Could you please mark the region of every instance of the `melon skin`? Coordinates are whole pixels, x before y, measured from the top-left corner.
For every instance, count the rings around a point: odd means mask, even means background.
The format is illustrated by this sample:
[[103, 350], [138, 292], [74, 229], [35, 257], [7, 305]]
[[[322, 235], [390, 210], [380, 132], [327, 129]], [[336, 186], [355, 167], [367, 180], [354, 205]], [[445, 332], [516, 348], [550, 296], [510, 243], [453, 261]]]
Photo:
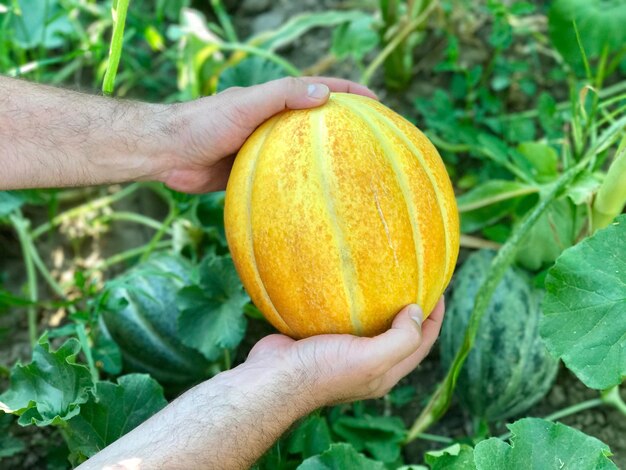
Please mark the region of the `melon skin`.
[[[474, 344], [459, 374], [455, 391], [463, 407], [473, 416], [481, 418], [489, 422], [504, 420], [524, 412], [541, 399], [551, 389], [558, 367], [558, 361], [550, 355], [540, 336], [539, 327], [543, 290], [533, 287], [531, 277], [523, 270], [513, 267], [508, 269], [493, 296], [483, 318]], [[447, 309], [439, 340], [441, 352], [442, 366], [447, 370], [462, 342], [474, 305], [477, 292], [489, 273], [495, 252], [488, 250], [481, 250], [470, 255], [455, 275], [446, 304]]]
[[294, 338], [330, 333], [348, 333], [363, 336], [374, 336], [389, 328], [396, 313], [409, 303], [418, 303], [428, 316], [451, 279], [459, 249], [459, 219], [453, 189], [444, 165], [435, 147], [415, 126], [377, 101], [359, 95], [332, 93], [326, 105], [314, 109], [285, 111], [268, 120], [253, 133], [238, 153], [227, 185], [225, 205], [225, 231], [232, 257], [243, 284], [255, 304], [278, 330]]
[[107, 308], [102, 311], [100, 318], [100, 327], [102, 334], [111, 339], [118, 345], [122, 354], [124, 369], [128, 371], [147, 372], [162, 384], [170, 386], [185, 386], [208, 377], [210, 364], [199, 352], [183, 345], [178, 333], [177, 322], [179, 311], [176, 301], [176, 297], [179, 290], [191, 284], [192, 265], [182, 257], [165, 253], [151, 255], [148, 260], [133, 267], [118, 277], [108, 286], [109, 298], [108, 305], [120, 305], [120, 308]]

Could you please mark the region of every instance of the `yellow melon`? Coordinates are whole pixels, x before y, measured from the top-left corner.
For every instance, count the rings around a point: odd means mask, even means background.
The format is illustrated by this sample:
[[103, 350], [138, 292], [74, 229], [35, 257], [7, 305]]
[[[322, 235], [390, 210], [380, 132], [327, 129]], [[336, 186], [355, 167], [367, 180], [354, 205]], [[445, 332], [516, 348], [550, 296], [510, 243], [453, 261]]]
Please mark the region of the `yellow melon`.
[[296, 339], [326, 333], [348, 333], [370, 337], [388, 329], [396, 313], [409, 303], [418, 303], [427, 315], [433, 308], [451, 279], [459, 249], [459, 219], [452, 186], [443, 163], [435, 147], [415, 126], [377, 101], [353, 94], [332, 93], [328, 103], [318, 108], [282, 112], [261, 125], [248, 139], [237, 155], [226, 190], [225, 223], [227, 239], [236, 268], [247, 291], [255, 304], [279, 331]]

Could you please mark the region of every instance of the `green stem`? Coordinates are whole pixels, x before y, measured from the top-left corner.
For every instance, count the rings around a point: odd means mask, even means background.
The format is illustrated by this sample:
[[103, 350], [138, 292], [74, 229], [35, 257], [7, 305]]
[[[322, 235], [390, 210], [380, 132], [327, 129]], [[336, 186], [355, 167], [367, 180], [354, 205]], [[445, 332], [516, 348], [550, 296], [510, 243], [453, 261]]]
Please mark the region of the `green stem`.
[[236, 51], [241, 51], [264, 58], [280, 66], [289, 74], [293, 76], [300, 76], [301, 74], [300, 70], [294, 65], [285, 59], [274, 53], [268, 50], [262, 49], [248, 44], [238, 43], [220, 43], [215, 46], [221, 50]]
[[376, 71], [387, 58], [414, 30], [418, 28], [438, 4], [438, 1], [432, 1], [422, 12], [419, 16], [406, 24], [391, 41], [390, 40], [380, 53], [373, 60], [363, 73], [361, 82], [365, 85], [367, 85]]
[[[622, 81], [598, 91], [598, 96], [602, 99], [621, 93], [626, 90], [626, 81]], [[534, 109], [516, 113], [512, 113], [505, 115], [500, 118], [501, 121], [506, 121], [538, 117], [539, 113], [539, 109]], [[563, 111], [571, 107], [571, 101], [556, 103], [556, 111]], [[601, 102], [601, 107], [608, 105], [609, 101], [605, 102]], [[617, 97], [620, 99], [612, 99], [610, 103], [623, 98]]]
[[144, 252], [140, 260], [141, 262], [146, 261], [162, 237], [166, 232], [171, 224], [178, 215], [178, 210], [176, 206], [172, 206], [168, 215], [164, 221], [159, 229], [151, 240], [146, 247]]
[[472, 145], [466, 144], [452, 143], [444, 140], [435, 134], [431, 132], [425, 132], [429, 138], [437, 148], [443, 150], [448, 151], [454, 153], [463, 153], [468, 152], [472, 149]]
[[[137, 213], [120, 211], [118, 212], [114, 212], [110, 214], [104, 215], [102, 218], [106, 220], [112, 220], [133, 222], [147, 226], [156, 230], [160, 230], [162, 226], [162, 223], [156, 220], [146, 216]], [[170, 234], [171, 230], [167, 228], [166, 233]]]
[[99, 374], [93, 358], [92, 352], [87, 335], [84, 324], [78, 322], [76, 329], [77, 335], [83, 351], [85, 355], [92, 378], [95, 384], [99, 379]]
[[605, 403], [614, 407], [624, 415], [626, 416], [626, 403], [622, 399], [619, 392], [619, 385], [603, 391], [601, 395], [603, 403]]
[[556, 199], [564, 187], [568, 185], [580, 171], [584, 169], [593, 155], [589, 155], [573, 168], [566, 172], [557, 180], [548, 186], [546, 192], [535, 207], [527, 214], [519, 226], [499, 251], [492, 263], [489, 276], [482, 284], [477, 294], [474, 306], [462, 344], [455, 357], [442, 383], [438, 386], [430, 400], [409, 431], [406, 442], [416, 439], [418, 435], [439, 419], [449, 407], [458, 375], [472, 347], [479, 328], [480, 322], [486, 311], [494, 292], [514, 258], [518, 248], [530, 230], [552, 202]]
[[[590, 409], [601, 405], [605, 403], [602, 398], [595, 398], [579, 403], [575, 404], [553, 413], [542, 418], [547, 421], [556, 421], [588, 409]], [[511, 433], [509, 432], [497, 437], [503, 440], [507, 439], [511, 437]]]
[[32, 259], [37, 269], [41, 275], [51, 288], [59, 297], [64, 298], [65, 294], [61, 287], [52, 276], [50, 272], [46, 266], [41, 259], [37, 250], [32, 241], [32, 237], [29, 235], [27, 242], [29, 246], [29, 250], [31, 254]]
[[498, 194], [476, 201], [462, 205], [463, 204], [458, 204], [458, 210], [460, 213], [467, 212], [481, 208], [506, 200], [522, 196], [539, 192], [540, 188], [536, 187], [528, 186], [516, 190]]
[[68, 220], [86, 212], [93, 211], [108, 206], [117, 201], [135, 192], [141, 186], [137, 183], [134, 183], [127, 186], [113, 194], [109, 195], [93, 200], [81, 205], [68, 210], [58, 215], [48, 222], [43, 224], [35, 229], [31, 233], [31, 237], [35, 239], [59, 225], [64, 221]]
[[453, 439], [445, 436], [441, 436], [428, 433], [419, 433], [416, 437], [416, 439], [418, 439], [447, 444], [449, 445], [454, 443], [456, 441]]
[[33, 349], [37, 341], [38, 334], [37, 329], [37, 314], [35, 305], [38, 300], [38, 295], [37, 280], [30, 242], [30, 236], [28, 232], [29, 221], [23, 217], [19, 211], [9, 217], [17, 233], [20, 243], [27, 275], [27, 279], [28, 297], [32, 304], [27, 309], [27, 316], [29, 336], [29, 341]]
[[123, 44], [123, 40], [124, 30], [129, 2], [129, 0], [113, 0], [112, 12], [113, 24], [113, 32], [109, 52], [109, 57], [103, 83], [103, 93], [110, 96], [113, 92], [115, 79], [120, 61]]
[[232, 23], [229, 16], [224, 7], [221, 0], [211, 0], [211, 4], [216, 15], [224, 31], [226, 38], [231, 42], [238, 42], [238, 39]]
[[[118, 253], [104, 260], [95, 267], [86, 272], [90, 273], [96, 270], [105, 270], [114, 265], [136, 257], [142, 255], [148, 249], [145, 245]], [[165, 240], [157, 243], [153, 248], [153, 250], [159, 250], [169, 248], [172, 244], [171, 240]]]

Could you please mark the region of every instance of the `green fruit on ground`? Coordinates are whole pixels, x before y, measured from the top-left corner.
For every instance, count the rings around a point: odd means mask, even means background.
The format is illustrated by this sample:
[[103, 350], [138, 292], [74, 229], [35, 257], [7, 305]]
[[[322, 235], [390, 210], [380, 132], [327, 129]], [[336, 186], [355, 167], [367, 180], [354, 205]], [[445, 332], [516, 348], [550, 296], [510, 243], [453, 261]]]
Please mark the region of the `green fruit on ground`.
[[100, 316], [100, 325], [102, 333], [112, 339], [119, 347], [122, 353], [123, 365], [126, 370], [147, 372], [164, 385], [186, 385], [200, 380], [208, 376], [209, 362], [197, 351], [182, 344], [178, 334], [177, 323], [179, 312], [176, 303], [176, 296], [179, 290], [191, 283], [192, 266], [186, 259], [168, 254], [157, 254], [145, 262], [140, 263], [112, 281], [107, 284], [108, 296], [107, 307]]
[[[486, 314], [482, 319], [476, 341], [458, 377], [456, 392], [461, 404], [471, 415], [490, 421], [503, 420], [522, 413], [542, 398], [551, 387], [558, 368], [558, 361], [549, 354], [539, 334], [540, 308], [543, 291], [534, 287], [530, 277], [525, 271], [511, 266], [495, 291]], [[447, 370], [463, 340], [463, 333], [468, 323], [479, 288], [489, 273], [495, 253], [488, 250], [482, 250], [470, 255], [453, 279], [440, 341], [442, 364]]]

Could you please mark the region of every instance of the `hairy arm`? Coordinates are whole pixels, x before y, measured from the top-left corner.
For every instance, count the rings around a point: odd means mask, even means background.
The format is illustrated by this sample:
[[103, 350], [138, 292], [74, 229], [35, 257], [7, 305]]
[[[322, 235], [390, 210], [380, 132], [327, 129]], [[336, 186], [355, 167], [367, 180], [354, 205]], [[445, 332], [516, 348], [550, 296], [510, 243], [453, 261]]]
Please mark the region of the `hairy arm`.
[[352, 92], [374, 97], [373, 93], [365, 87], [346, 80], [325, 77], [285, 78], [246, 88], [231, 88], [219, 94], [184, 103], [167, 105], [143, 103], [84, 94], [0, 76], [0, 190], [26, 188], [80, 186], [147, 180], [160, 181], [179, 191], [196, 193], [224, 189], [235, 154], [255, 128], [273, 115], [285, 109], [302, 109], [323, 105], [328, 99], [330, 91]]
[[169, 131], [164, 106], [118, 100], [89, 95], [0, 76], [0, 169], [0, 189], [18, 189], [22, 188], [80, 186], [155, 178], [165, 156], [158, 144]]
[[284, 369], [267, 369], [248, 364], [244, 364], [191, 389], [143, 424], [86, 462], [80, 469], [122, 468], [127, 469], [217, 469], [224, 470], [249, 468], [262, 453], [295, 421], [321, 405], [315, 401], [305, 381]]
[[270, 335], [256, 344], [245, 363], [191, 389], [147, 421], [106, 448], [83, 464], [80, 469], [158, 469], [169, 470], [197, 468], [227, 470], [247, 469], [298, 419], [321, 406], [383, 396], [403, 377], [413, 370], [429, 352], [438, 335], [444, 311], [441, 301], [433, 313], [422, 323], [422, 313], [417, 307], [407, 307], [397, 315], [390, 330], [374, 338], [362, 338], [349, 335], [322, 335], [297, 341], [282, 335]]

